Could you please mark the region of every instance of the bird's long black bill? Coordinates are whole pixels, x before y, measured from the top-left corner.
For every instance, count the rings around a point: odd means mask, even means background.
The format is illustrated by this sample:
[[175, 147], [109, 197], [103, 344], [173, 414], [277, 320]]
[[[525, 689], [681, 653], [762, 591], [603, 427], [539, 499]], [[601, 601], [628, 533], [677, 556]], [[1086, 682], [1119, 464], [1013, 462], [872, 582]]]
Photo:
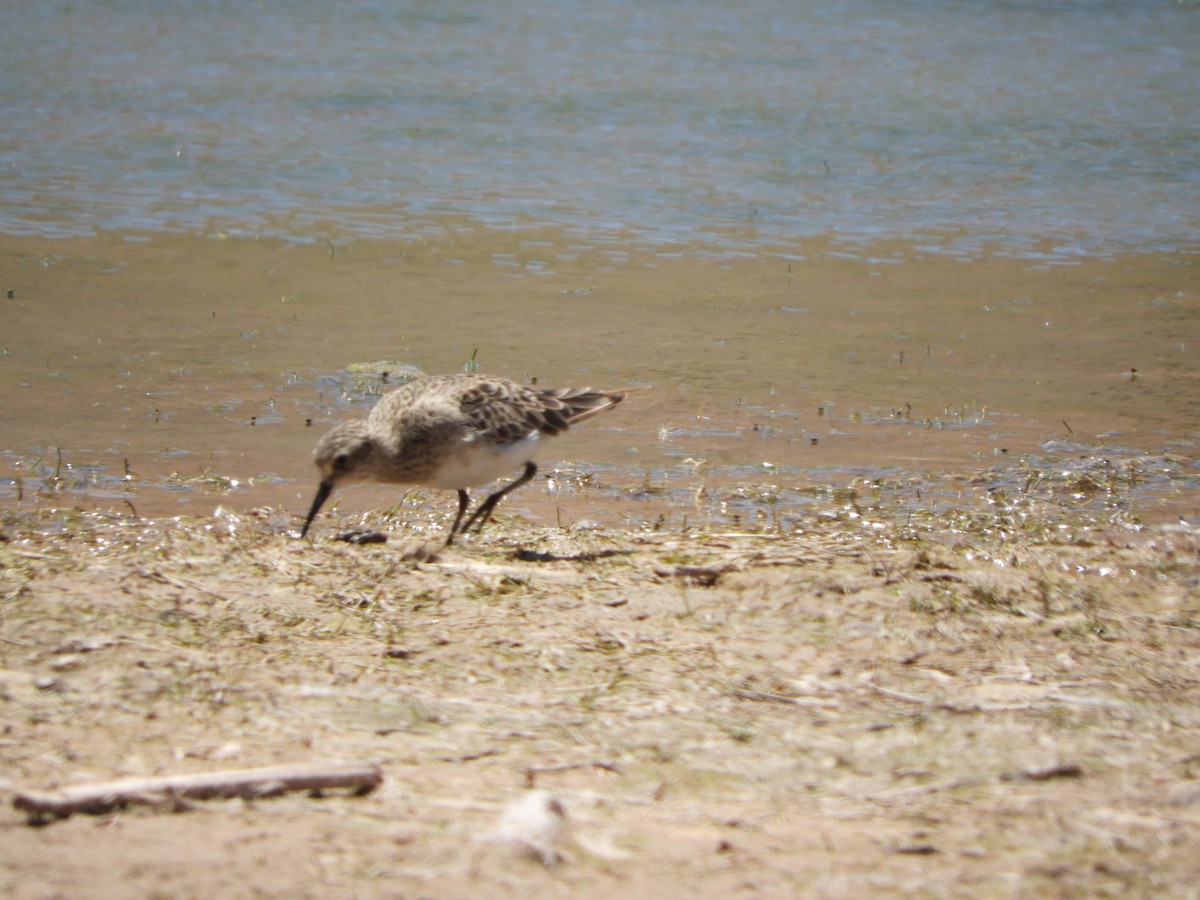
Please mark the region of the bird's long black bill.
[[328, 481], [322, 481], [319, 485], [318, 490], [301, 531], [301, 538], [305, 536], [313, 520], [333, 490], [333, 484]]

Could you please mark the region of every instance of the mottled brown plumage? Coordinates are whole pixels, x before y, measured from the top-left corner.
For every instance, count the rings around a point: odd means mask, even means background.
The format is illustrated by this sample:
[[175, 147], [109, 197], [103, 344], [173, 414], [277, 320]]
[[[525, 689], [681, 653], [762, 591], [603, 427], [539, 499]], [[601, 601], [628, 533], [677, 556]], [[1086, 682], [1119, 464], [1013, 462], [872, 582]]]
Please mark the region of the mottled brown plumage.
[[[542, 389], [525, 386], [502, 377], [479, 375], [440, 375], [417, 379], [385, 395], [366, 419], [348, 421], [333, 428], [319, 442], [313, 454], [322, 479], [301, 533], [302, 537], [336, 485], [344, 481], [371, 481], [425, 486], [458, 491], [459, 508], [446, 543], [475, 526], [481, 530], [503, 496], [533, 478], [538, 468], [533, 460], [542, 441], [608, 409], [623, 400], [626, 392], [579, 389]], [[521, 465], [525, 470], [515, 481], [488, 496], [460, 529], [461, 520], [469, 504], [467, 489], [485, 484]]]

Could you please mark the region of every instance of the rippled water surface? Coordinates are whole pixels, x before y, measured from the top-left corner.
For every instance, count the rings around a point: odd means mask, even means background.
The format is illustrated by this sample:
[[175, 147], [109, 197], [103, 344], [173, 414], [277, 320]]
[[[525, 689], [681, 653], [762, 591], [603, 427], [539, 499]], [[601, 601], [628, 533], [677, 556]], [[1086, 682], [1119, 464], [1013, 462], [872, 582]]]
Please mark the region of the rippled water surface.
[[394, 236], [421, 230], [430, 212], [454, 212], [499, 226], [528, 221], [632, 233], [648, 244], [694, 239], [721, 245], [736, 228], [741, 242], [821, 234], [867, 237], [954, 233], [957, 250], [973, 254], [983, 247], [1066, 260], [1082, 252], [1188, 247], [1200, 232], [1200, 5], [1160, 0], [1059, 0], [1055, 2], [783, 2], [530, 2], [517, 6], [468, 2], [294, 2], [285, 4], [111, 0], [91, 3], [7, 4], [1, 12], [0, 101], [7, 124], [0, 142], [0, 233], [84, 236], [96, 229], [213, 230], [309, 239], [327, 235]]

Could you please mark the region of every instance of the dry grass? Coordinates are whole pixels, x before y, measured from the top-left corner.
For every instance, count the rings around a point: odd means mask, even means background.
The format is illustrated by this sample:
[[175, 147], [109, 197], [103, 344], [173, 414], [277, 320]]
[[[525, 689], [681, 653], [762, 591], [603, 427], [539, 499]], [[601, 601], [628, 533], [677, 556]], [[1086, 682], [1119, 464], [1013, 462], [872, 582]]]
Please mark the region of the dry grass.
[[[297, 542], [274, 511], [179, 521], [47, 510], [6, 519], [0, 549], [0, 759], [6, 792], [95, 779], [315, 761], [379, 761], [386, 785], [371, 796], [212, 802], [179, 816], [145, 808], [31, 828], [11, 809], [2, 822], [0, 888], [8, 896], [472, 896], [525, 893], [589, 896], [747, 895], [876, 896], [1194, 896], [1200, 873], [1193, 840], [1199, 820], [1200, 536], [1188, 529], [1107, 524], [1108, 512], [1091, 517], [1050, 492], [1023, 510], [1005, 502], [881, 519], [846, 501], [799, 533], [623, 532], [545, 528], [509, 521], [464, 548], [427, 557], [415, 532], [384, 516], [364, 520], [395, 535], [387, 546]], [[508, 845], [481, 842], [506, 806], [532, 788], [550, 791], [566, 808], [571, 826], [557, 867], [514, 855]]]

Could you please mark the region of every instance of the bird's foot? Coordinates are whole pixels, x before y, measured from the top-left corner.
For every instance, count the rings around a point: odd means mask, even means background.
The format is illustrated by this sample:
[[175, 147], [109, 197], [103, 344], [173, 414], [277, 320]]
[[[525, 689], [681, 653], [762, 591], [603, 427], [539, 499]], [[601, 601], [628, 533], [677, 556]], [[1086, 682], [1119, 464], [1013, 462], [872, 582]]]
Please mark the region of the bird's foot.
[[385, 533], [375, 530], [363, 528], [357, 528], [340, 532], [334, 536], [334, 540], [355, 544], [385, 543], [388, 539]]

